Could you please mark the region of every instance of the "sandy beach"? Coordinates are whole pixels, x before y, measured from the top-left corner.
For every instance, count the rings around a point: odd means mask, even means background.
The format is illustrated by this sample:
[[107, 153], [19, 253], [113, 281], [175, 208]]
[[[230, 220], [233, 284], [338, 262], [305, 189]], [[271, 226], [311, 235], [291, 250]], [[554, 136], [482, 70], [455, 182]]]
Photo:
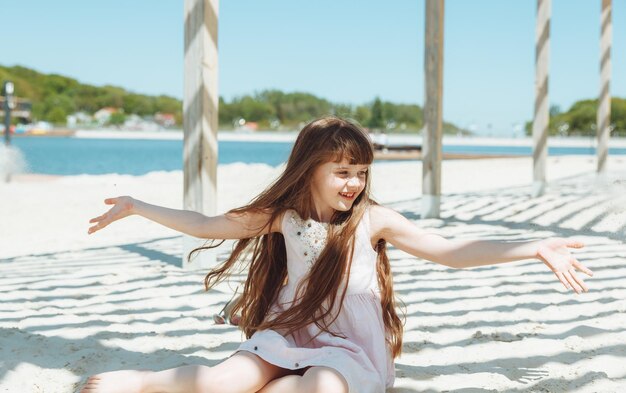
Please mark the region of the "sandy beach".
[[[544, 196], [531, 199], [532, 161], [530, 157], [443, 161], [441, 219], [421, 219], [421, 162], [376, 163], [372, 168], [374, 199], [401, 212], [419, 226], [449, 238], [520, 240], [540, 239], [551, 236], [576, 237], [588, 245], [575, 255], [596, 274], [586, 280], [591, 292], [579, 295], [567, 291], [539, 260], [527, 260], [501, 265], [457, 271], [390, 249], [397, 294], [407, 308], [403, 356], [396, 360], [396, 385], [390, 392], [626, 392], [626, 156], [609, 156], [607, 174], [597, 177], [595, 156], [560, 156], [548, 158], [548, 189]], [[156, 172], [141, 176], [114, 175], [55, 177], [17, 174], [10, 183], [0, 183], [0, 366], [0, 392], [72, 392], [92, 373], [128, 368], [156, 370], [188, 364], [214, 364], [232, 354], [244, 336], [234, 327], [213, 324], [212, 317], [232, 295], [228, 284], [206, 293], [203, 287], [204, 270], [181, 270], [182, 238], [178, 233], [134, 216], [93, 235], [87, 235], [88, 219], [106, 211], [103, 198], [126, 194], [153, 203], [179, 209], [182, 205], [182, 172]], [[218, 210], [222, 212], [245, 203], [278, 175], [281, 169], [263, 165], [228, 164], [219, 167]], [[218, 260], [224, 259], [230, 249], [228, 242], [217, 250]]]

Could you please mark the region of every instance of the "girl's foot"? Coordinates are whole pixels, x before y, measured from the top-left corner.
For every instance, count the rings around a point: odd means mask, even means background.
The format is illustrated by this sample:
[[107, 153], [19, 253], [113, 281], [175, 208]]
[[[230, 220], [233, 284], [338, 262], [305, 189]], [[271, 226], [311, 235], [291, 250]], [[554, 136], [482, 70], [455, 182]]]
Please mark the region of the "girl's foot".
[[121, 370], [119, 371], [107, 372], [89, 377], [85, 384], [80, 391], [80, 393], [140, 393], [142, 389], [144, 376], [149, 371], [125, 370]]

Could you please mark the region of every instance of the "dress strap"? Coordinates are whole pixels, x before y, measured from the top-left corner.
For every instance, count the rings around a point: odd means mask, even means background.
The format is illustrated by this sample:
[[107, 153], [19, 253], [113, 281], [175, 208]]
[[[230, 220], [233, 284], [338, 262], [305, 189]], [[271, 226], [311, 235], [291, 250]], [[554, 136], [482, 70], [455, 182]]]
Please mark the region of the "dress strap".
[[281, 222], [281, 231], [284, 235], [289, 232], [289, 226], [290, 222], [289, 218], [292, 214], [292, 210], [288, 209], [283, 212]]
[[363, 227], [364, 233], [369, 237], [367, 238], [371, 238], [370, 217], [370, 206], [368, 206], [365, 211], [363, 215], [361, 224]]
[[364, 247], [373, 254], [378, 254], [372, 247], [371, 241], [371, 223], [370, 216], [371, 206], [368, 206], [365, 211], [357, 229], [357, 237], [360, 237], [360, 241], [363, 246]]

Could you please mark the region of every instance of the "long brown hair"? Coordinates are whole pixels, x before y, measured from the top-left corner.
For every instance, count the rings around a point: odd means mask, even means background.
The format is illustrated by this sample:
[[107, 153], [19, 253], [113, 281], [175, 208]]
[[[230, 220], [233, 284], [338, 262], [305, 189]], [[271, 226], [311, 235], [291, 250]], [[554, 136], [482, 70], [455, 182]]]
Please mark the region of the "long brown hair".
[[[317, 167], [330, 161], [339, 162], [345, 159], [351, 164], [368, 165], [373, 161], [373, 148], [367, 133], [355, 123], [336, 117], [324, 117], [307, 124], [298, 135], [284, 171], [272, 184], [245, 206], [231, 210], [231, 214], [244, 214], [248, 212], [263, 212], [270, 215], [268, 222], [259, 229], [259, 233], [269, 227], [269, 233], [239, 240], [236, 244], [230, 257], [220, 266], [210, 271], [205, 278], [205, 286], [208, 290], [234, 273], [248, 270], [242, 296], [232, 310], [232, 314], [241, 313], [240, 326], [248, 338], [257, 330], [271, 329], [289, 334], [310, 323], [315, 323], [321, 331], [337, 335], [342, 332], [331, 332], [329, 326], [336, 319], [345, 296], [353, 252], [356, 228], [370, 204], [376, 204], [369, 198], [370, 180], [368, 170], [365, 187], [348, 211], [335, 211], [330, 220], [329, 231], [326, 245], [297, 292], [298, 298], [293, 305], [278, 315], [269, 315], [272, 304], [276, 301], [287, 276], [287, 258], [283, 234], [270, 231], [287, 209], [294, 209], [302, 219], [310, 219], [313, 203], [311, 189], [311, 180]], [[382, 238], [378, 243], [377, 269], [384, 323], [388, 344], [394, 357], [400, 356], [402, 344], [402, 322], [396, 313], [392, 277], [385, 242]], [[217, 246], [212, 244], [192, 251], [189, 258], [197, 251]], [[339, 309], [331, 305], [339, 304]], [[341, 285], [344, 289], [338, 294]]]

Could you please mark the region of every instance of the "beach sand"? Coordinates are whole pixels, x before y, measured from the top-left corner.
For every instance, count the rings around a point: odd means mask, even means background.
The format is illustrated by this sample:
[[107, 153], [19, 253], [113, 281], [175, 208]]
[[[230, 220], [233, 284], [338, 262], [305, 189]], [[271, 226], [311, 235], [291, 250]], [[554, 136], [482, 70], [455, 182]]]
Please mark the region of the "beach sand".
[[[609, 157], [608, 172], [599, 178], [595, 173], [595, 157], [564, 156], [548, 158], [548, 189], [544, 196], [531, 199], [532, 161], [526, 158], [444, 161], [443, 166], [441, 219], [421, 219], [421, 164], [417, 162], [380, 163], [373, 166], [373, 195], [379, 202], [396, 209], [423, 228], [449, 238], [525, 240], [557, 236], [580, 238], [588, 245], [575, 253], [596, 274], [586, 280], [591, 292], [579, 295], [567, 291], [539, 260], [525, 260], [498, 266], [453, 270], [391, 249], [389, 253], [394, 271], [396, 293], [405, 304], [407, 313], [403, 355], [396, 362], [396, 385], [391, 392], [626, 392], [626, 157]], [[104, 197], [129, 194], [152, 203], [177, 208], [182, 206], [182, 172], [160, 172], [137, 177], [121, 175], [55, 177], [16, 175], [11, 183], [0, 183], [0, 364], [0, 392], [72, 392], [92, 373], [128, 368], [157, 370], [189, 364], [213, 365], [231, 354], [243, 338], [237, 328], [213, 324], [211, 316], [232, 296], [227, 284], [207, 293], [203, 290], [203, 270], [181, 270], [182, 235], [138, 217], [131, 217], [93, 235], [87, 235], [88, 219], [105, 212]], [[264, 165], [231, 164], [219, 167], [219, 212], [244, 204], [282, 170]], [[217, 250], [219, 260], [227, 255], [229, 243]]]

